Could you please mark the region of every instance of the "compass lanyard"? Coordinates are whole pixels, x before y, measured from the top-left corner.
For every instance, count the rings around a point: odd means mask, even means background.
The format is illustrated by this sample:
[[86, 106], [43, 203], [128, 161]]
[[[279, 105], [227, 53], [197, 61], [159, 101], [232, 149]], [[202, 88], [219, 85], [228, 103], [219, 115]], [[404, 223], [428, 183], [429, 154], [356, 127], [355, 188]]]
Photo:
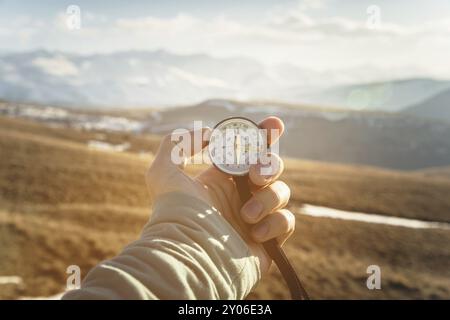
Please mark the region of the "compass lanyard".
[[[288, 286], [293, 300], [309, 300], [309, 297], [300, 280], [294, 268], [288, 259], [284, 251], [275, 238], [263, 242], [263, 246], [268, 255], [273, 259]], [[234, 181], [235, 181], [242, 205], [248, 201], [252, 196], [248, 182], [248, 174], [243, 176], [233, 176]]]

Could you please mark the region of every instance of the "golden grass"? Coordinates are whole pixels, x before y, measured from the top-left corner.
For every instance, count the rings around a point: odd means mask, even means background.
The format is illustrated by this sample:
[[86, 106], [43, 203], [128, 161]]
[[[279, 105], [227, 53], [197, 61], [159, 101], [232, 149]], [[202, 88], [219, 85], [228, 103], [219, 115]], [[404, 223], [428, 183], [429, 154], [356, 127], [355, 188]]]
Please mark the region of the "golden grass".
[[[150, 207], [143, 176], [149, 160], [132, 153], [116, 154], [88, 149], [85, 145], [96, 133], [50, 128], [24, 121], [0, 119], [0, 275], [18, 275], [24, 278], [24, 286], [4, 285], [0, 288], [0, 298], [55, 294], [64, 289], [66, 276], [65, 271], [68, 265], [76, 264], [81, 267], [83, 275], [98, 262], [116, 254], [128, 243], [139, 236], [140, 231], [150, 214]], [[449, 231], [411, 229], [303, 216], [297, 216], [297, 230], [285, 248], [304, 279], [305, 285], [313, 298], [450, 298], [450, 247]], [[449, 221], [450, 186], [448, 180], [430, 178], [417, 174], [295, 160], [289, 160], [284, 178], [293, 190], [292, 210], [297, 212], [302, 202], [352, 210], [433, 220]], [[274, 268], [249, 298], [288, 298], [288, 292]], [[382, 267], [382, 291], [371, 291], [366, 288], [366, 267], [372, 263]], [[119, 142], [136, 140], [136, 151], [156, 151], [156, 137], [113, 136]]]
[[352, 166], [296, 160], [287, 160], [286, 165], [287, 170], [283, 178], [291, 185], [293, 196], [293, 202], [304, 202], [346, 210], [372, 213], [424, 220], [450, 222], [450, 179], [427, 177], [420, 174], [378, 169], [361, 166]]

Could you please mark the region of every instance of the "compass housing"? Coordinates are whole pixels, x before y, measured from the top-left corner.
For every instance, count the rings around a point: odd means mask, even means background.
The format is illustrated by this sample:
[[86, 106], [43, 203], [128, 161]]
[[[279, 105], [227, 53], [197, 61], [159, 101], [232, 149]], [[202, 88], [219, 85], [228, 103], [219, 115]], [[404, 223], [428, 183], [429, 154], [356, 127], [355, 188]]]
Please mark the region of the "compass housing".
[[222, 120], [215, 126], [211, 134], [208, 149], [209, 156], [214, 166], [221, 171], [234, 176], [243, 176], [248, 174], [251, 165], [258, 162], [267, 144], [265, 136], [261, 132], [261, 130], [255, 122], [243, 117], [233, 117]]

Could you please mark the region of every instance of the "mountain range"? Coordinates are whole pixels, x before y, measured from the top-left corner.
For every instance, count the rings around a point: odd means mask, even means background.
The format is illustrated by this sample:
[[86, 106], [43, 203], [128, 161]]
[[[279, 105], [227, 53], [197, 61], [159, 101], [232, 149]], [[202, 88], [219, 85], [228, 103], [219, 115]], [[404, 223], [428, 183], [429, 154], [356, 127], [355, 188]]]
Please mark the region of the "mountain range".
[[[305, 69], [292, 64], [268, 66], [249, 58], [238, 57], [230, 58], [218, 58], [202, 54], [180, 55], [161, 50], [157, 51], [134, 51], [105, 54], [82, 55], [53, 51], [39, 50], [28, 52], [0, 55], [0, 99], [15, 101], [83, 108], [102, 107], [115, 108], [190, 105], [209, 99], [223, 98], [250, 101], [281, 101], [356, 110], [373, 110], [394, 112], [401, 111], [413, 105], [422, 110], [412, 112], [422, 115], [427, 113], [427, 100], [432, 98], [450, 88], [450, 81], [419, 78], [352, 84], [344, 84], [345, 72], [319, 72]], [[347, 71], [353, 74], [363, 73], [364, 69]], [[431, 116], [436, 117], [434, 110], [441, 106], [434, 106], [431, 111]], [[431, 103], [441, 104], [443, 100], [431, 100]]]
[[257, 96], [262, 99], [274, 97], [289, 86], [305, 86], [300, 76], [294, 81], [296, 75], [307, 74], [296, 67], [279, 66], [269, 69], [254, 60], [246, 58], [214, 58], [203, 54], [185, 55], [176, 55], [165, 51], [143, 52], [137, 51], [90, 55], [78, 55], [40, 50], [31, 52], [4, 55], [0, 57], [0, 98], [11, 101], [20, 101], [76, 107], [94, 106], [99, 107], [137, 107], [183, 105], [199, 102], [212, 97], [245, 98]]

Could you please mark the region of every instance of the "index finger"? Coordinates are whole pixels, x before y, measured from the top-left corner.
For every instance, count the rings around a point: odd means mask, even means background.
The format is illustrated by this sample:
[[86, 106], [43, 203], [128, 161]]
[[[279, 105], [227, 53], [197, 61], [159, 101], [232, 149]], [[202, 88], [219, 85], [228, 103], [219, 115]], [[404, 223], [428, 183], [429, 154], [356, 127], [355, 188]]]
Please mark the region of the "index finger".
[[266, 118], [259, 123], [259, 127], [262, 129], [266, 129], [267, 131], [267, 141], [269, 145], [271, 145], [277, 141], [281, 136], [283, 134], [284, 130], [285, 127], [283, 122], [280, 118], [273, 116]]

